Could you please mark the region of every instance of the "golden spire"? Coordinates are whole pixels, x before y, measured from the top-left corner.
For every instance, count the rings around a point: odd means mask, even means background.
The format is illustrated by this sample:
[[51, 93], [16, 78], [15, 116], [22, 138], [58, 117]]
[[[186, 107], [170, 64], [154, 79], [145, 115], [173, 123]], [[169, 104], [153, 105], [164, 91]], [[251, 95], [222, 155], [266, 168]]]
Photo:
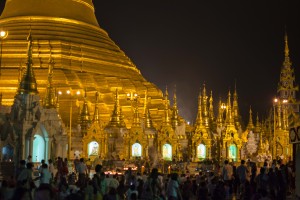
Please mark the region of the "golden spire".
[[173, 102], [173, 106], [172, 119], [171, 118], [172, 123], [172, 127], [174, 128], [178, 126], [179, 125], [178, 114], [177, 102], [176, 89], [176, 84], [174, 90]]
[[257, 112], [256, 122], [255, 127], [255, 131], [253, 131], [257, 133], [261, 132], [261, 125], [259, 121], [259, 117]]
[[170, 121], [169, 116], [169, 107], [168, 92], [167, 87], [166, 85], [165, 98], [165, 102], [164, 100], [165, 106], [165, 118], [164, 123], [165, 125], [169, 125]]
[[134, 115], [132, 127], [140, 127], [141, 125], [139, 116], [138, 107], [139, 106], [135, 106], [134, 111]]
[[147, 95], [147, 91], [145, 91], [144, 104], [144, 109], [143, 107], [144, 111], [143, 110], [144, 113], [143, 114], [145, 118], [147, 114], [147, 102], [148, 104], [147, 100], [148, 102]]
[[210, 105], [209, 103], [209, 117], [212, 122], [214, 119], [214, 114], [213, 103], [213, 99], [212, 90], [211, 93], [209, 101]]
[[285, 56], [286, 58], [289, 57], [289, 53], [288, 40], [287, 32], [285, 30]]
[[252, 110], [250, 105], [249, 116], [249, 121], [247, 126], [247, 130], [251, 131], [255, 128], [254, 127], [252, 116]]
[[285, 30], [285, 38], [284, 36], [285, 44], [285, 51], [284, 49], [285, 54], [285, 58], [283, 63], [283, 67], [290, 69], [289, 68], [291, 67], [292, 63], [291, 64], [289, 54], [288, 39], [287, 33]]
[[100, 122], [99, 111], [98, 105], [99, 103], [99, 94], [100, 93], [96, 92], [95, 97], [96, 99], [94, 112], [93, 123], [99, 123]]
[[235, 84], [235, 88], [233, 98], [233, 114], [235, 119], [237, 119], [239, 117], [238, 108], [238, 98], [236, 86], [236, 82]]
[[229, 125], [234, 125], [234, 120], [232, 116], [231, 103], [231, 96], [230, 89], [228, 93], [227, 107], [226, 120]]
[[24, 73], [20, 83], [19, 85], [18, 94], [38, 94], [36, 81], [32, 67], [33, 64], [32, 59], [32, 39], [31, 30], [27, 39], [28, 43], [27, 58], [27, 65], [25, 73]]
[[203, 107], [202, 105], [203, 110], [203, 114], [205, 126], [207, 127], [209, 126], [209, 122], [208, 109], [208, 102], [207, 104], [208, 97], [206, 91], [205, 82], [203, 85], [202, 99], [203, 101]]
[[85, 88], [84, 102], [80, 116], [80, 118], [81, 124], [80, 122], [81, 127], [81, 131], [83, 134], [81, 135], [85, 135], [87, 134], [87, 130], [90, 122], [90, 114], [87, 101], [87, 93]]
[[47, 88], [44, 101], [44, 107], [48, 109], [50, 108], [54, 108], [56, 107], [55, 103], [55, 95], [54, 90], [52, 85], [53, 71], [54, 65], [54, 61], [50, 54], [49, 64], [48, 75], [48, 81]]
[[89, 122], [90, 120], [90, 114], [87, 101], [87, 92], [85, 88], [84, 102], [81, 113], [81, 120], [82, 124], [84, 122]]
[[224, 117], [223, 113], [224, 111], [222, 107], [222, 102], [221, 97], [219, 97], [218, 110], [218, 119], [217, 120], [218, 126], [222, 126], [223, 120], [223, 115]]
[[124, 127], [125, 125], [123, 118], [122, 110], [121, 110], [119, 102], [119, 98], [118, 89], [116, 89], [115, 96], [115, 102], [114, 107], [110, 121], [108, 125], [108, 126], [117, 127]]
[[[198, 100], [198, 111], [197, 115], [196, 124], [198, 126], [202, 126], [203, 122], [202, 115], [202, 99], [201, 92], [200, 92], [199, 91]], [[200, 90], [201, 91], [201, 88]]]
[[20, 63], [18, 71], [18, 83], [20, 84], [22, 79], [23, 69], [22, 64]]
[[146, 123], [146, 128], [153, 128], [152, 120], [151, 117], [149, 108], [147, 108]]

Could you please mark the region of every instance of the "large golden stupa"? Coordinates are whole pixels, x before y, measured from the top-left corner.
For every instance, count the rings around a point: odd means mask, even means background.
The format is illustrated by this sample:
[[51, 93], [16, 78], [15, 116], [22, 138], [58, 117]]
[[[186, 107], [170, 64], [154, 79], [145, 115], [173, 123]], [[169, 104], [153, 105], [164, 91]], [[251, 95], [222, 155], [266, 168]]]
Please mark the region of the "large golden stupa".
[[[116, 90], [118, 90], [120, 105], [125, 116], [125, 124], [130, 127], [133, 119], [132, 98], [128, 98], [128, 94], [137, 94], [141, 114], [146, 103], [150, 109], [152, 120], [160, 122], [164, 113], [163, 93], [156, 86], [145, 79], [137, 68], [125, 54], [109, 37], [106, 31], [100, 28], [94, 13], [95, 12], [92, 0], [45, 0], [41, 1], [31, 0], [7, 0], [2, 14], [0, 18], [0, 29], [8, 32], [7, 38], [1, 38], [1, 53], [0, 62], [1, 68], [0, 87], [3, 105], [12, 105], [22, 74], [26, 65], [27, 53], [27, 35], [31, 32], [33, 43], [33, 68], [37, 81], [38, 91], [42, 99], [44, 98], [48, 82], [48, 71], [50, 60], [54, 61], [53, 80], [52, 84], [56, 92], [60, 91], [59, 102], [59, 112], [68, 126], [70, 111], [72, 109], [73, 121], [72, 126], [76, 126], [80, 107], [83, 106], [85, 90], [87, 96], [86, 100], [89, 106], [91, 115], [93, 114], [94, 104], [96, 100], [95, 95], [97, 90], [100, 95], [98, 102], [101, 119], [103, 123], [108, 123], [114, 107]], [[80, 95], [76, 96], [79, 90]], [[70, 94], [65, 93], [69, 90]]]

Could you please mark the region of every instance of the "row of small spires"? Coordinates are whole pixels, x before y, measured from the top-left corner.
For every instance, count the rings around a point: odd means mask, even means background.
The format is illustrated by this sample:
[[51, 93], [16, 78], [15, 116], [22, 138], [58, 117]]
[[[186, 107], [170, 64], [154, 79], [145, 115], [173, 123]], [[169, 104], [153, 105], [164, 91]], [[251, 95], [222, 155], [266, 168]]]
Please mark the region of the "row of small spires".
[[[30, 31], [27, 39], [28, 43], [26, 69], [20, 81], [18, 91], [19, 94], [38, 94], [37, 84], [32, 67], [33, 64], [32, 59], [32, 36]], [[207, 104], [208, 97], [206, 93], [205, 83], [201, 94], [200, 92], [198, 99], [198, 110], [196, 122], [197, 126], [209, 128], [209, 122], [214, 119], [212, 91], [209, 100], [209, 108]], [[226, 125], [240, 127], [241, 125], [239, 119], [238, 105], [236, 87], [235, 88], [232, 107], [231, 109], [231, 95], [229, 90], [228, 94], [228, 98], [226, 106]], [[50, 56], [48, 76], [48, 82], [46, 95], [44, 101], [44, 106], [47, 108], [55, 108], [57, 107], [55, 99], [55, 92], [52, 86], [52, 82], [54, 62], [53, 58]], [[165, 98], [165, 111], [164, 124], [169, 125], [171, 121], [173, 127], [178, 126], [180, 122], [177, 105], [176, 90], [174, 93], [172, 113], [172, 119], [169, 118], [169, 108], [168, 91], [166, 87]], [[114, 108], [109, 125], [114, 126], [119, 126], [124, 127], [125, 125], [121, 109], [119, 103], [118, 92], [116, 89], [116, 95]], [[81, 114], [81, 121], [84, 123], [89, 120], [89, 113], [85, 93], [85, 99]], [[224, 103], [222, 103], [220, 98], [219, 105], [219, 109], [217, 122], [221, 124], [224, 123], [223, 115], [224, 111]], [[285, 35], [285, 64], [290, 66], [288, 45], [287, 40], [287, 35]], [[150, 113], [149, 109], [144, 113], [147, 120], [147, 126], [151, 127], [152, 123], [150, 117]], [[98, 118], [94, 121], [99, 121], [99, 111], [97, 106], [95, 106], [94, 118]], [[252, 112], [250, 107], [250, 115], [248, 127], [249, 129], [253, 127], [252, 116]], [[139, 123], [138, 116], [138, 109], [135, 110], [134, 124], [136, 125]], [[98, 102], [99, 93], [96, 93], [96, 102]]]

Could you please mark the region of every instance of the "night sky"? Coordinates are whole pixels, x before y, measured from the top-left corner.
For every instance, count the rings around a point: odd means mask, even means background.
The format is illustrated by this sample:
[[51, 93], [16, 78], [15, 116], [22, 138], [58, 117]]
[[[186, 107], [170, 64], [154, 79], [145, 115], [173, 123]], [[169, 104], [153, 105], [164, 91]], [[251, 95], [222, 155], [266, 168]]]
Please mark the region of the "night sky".
[[[284, 33], [286, 28], [289, 39], [290, 57], [292, 62], [292, 66], [295, 70], [297, 84], [300, 84], [300, 1], [296, 0], [263, 1], [259, 0], [247, 1], [188, 1], [154, 0], [149, 1], [133, 0], [128, 1], [112, 0], [106, 1], [94, 0], [96, 15], [101, 28], [107, 31], [110, 37], [136, 65], [144, 77], [164, 91], [166, 86], [169, 90], [170, 98], [172, 98], [174, 85], [176, 85], [179, 113], [187, 120], [193, 122], [196, 116], [197, 108], [197, 98], [201, 87], [205, 82], [208, 95], [212, 89], [215, 107], [221, 96], [223, 101], [227, 100], [227, 96], [229, 89], [233, 92], [236, 83], [239, 100], [239, 106], [243, 119], [247, 124], [249, 107], [251, 106], [255, 117], [257, 112], [260, 118], [264, 117], [272, 104], [272, 100], [276, 95], [277, 86], [281, 67], [284, 59]], [[1, 0], [2, 8], [5, 1]]]

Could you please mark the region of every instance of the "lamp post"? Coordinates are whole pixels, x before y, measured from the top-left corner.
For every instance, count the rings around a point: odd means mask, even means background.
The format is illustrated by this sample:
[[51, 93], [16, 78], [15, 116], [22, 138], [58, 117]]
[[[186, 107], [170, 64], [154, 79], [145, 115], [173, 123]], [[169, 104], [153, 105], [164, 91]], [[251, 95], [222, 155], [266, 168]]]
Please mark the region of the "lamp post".
[[[224, 113], [227, 107], [225, 103], [221, 103], [222, 117], [221, 131], [219, 137], [219, 162], [221, 162], [223, 158], [223, 131], [225, 127], [226, 117], [225, 115], [224, 117]], [[225, 156], [226, 158], [226, 155]]]
[[[68, 158], [70, 161], [71, 157], [71, 153], [72, 137], [72, 114], [73, 114], [72, 110], [73, 104], [72, 93], [69, 89], [68, 91], [67, 89], [66, 94], [69, 95], [70, 99], [70, 107], [69, 124], [69, 129], [68, 146]], [[82, 93], [79, 91], [80, 90], [76, 91], [76, 98], [77, 100], [78, 96]], [[59, 95], [64, 94], [60, 91], [58, 91], [58, 93]]]
[[8, 32], [3, 30], [1, 30], [0, 33], [0, 77], [1, 75], [2, 61], [2, 48], [3, 40], [8, 36]]
[[[138, 94], [133, 92], [131, 92], [126, 94], [127, 98], [127, 100], [131, 102], [131, 108], [133, 111], [133, 124], [136, 123], [138, 122], [135, 119], [135, 114], [137, 113], [138, 116], [138, 101], [137, 103]], [[131, 144], [129, 139], [128, 141], [128, 159], [130, 159], [131, 153]], [[133, 102], [136, 102], [135, 108], [133, 108]]]
[[273, 139], [273, 158], [276, 159], [277, 150], [276, 133], [276, 104], [277, 104], [279, 100], [276, 98], [274, 98], [273, 103], [273, 117], [274, 125], [273, 130], [274, 128]]

